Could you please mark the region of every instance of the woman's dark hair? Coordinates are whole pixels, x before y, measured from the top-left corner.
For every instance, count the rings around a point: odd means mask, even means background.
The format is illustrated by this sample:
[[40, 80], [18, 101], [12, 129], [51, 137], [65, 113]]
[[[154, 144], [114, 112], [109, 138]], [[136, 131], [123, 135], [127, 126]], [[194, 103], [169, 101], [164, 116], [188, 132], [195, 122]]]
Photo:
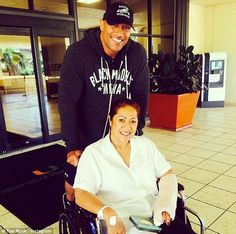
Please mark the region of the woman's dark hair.
[[125, 99], [119, 99], [114, 102], [111, 106], [110, 112], [109, 114], [111, 119], [113, 119], [114, 115], [117, 114], [118, 109], [122, 108], [120, 107], [130, 106], [134, 108], [137, 112], [137, 116], [139, 117], [140, 111], [141, 108], [140, 108], [139, 104], [134, 101], [133, 100], [124, 98]]

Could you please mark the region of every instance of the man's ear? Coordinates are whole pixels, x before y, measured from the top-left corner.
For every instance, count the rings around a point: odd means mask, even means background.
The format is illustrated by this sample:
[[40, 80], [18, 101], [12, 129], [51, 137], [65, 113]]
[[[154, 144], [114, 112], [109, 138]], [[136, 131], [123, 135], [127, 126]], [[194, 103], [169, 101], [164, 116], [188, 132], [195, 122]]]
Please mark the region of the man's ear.
[[105, 23], [103, 19], [101, 19], [100, 22], [100, 30], [103, 31], [104, 29], [104, 25]]
[[109, 125], [111, 128], [111, 119], [109, 115]]

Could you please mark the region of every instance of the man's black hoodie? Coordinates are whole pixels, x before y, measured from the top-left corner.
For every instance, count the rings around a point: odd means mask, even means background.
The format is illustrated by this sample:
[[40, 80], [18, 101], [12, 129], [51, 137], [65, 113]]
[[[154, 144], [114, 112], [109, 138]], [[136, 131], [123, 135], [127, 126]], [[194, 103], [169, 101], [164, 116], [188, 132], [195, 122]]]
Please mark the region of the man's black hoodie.
[[78, 149], [82, 150], [88, 145], [103, 137], [109, 130], [107, 119], [109, 112], [110, 104], [115, 100], [126, 97], [138, 102], [141, 107], [141, 113], [139, 121], [138, 130], [139, 134], [142, 134], [142, 129], [145, 124], [145, 119], [149, 89], [149, 72], [147, 64], [146, 52], [140, 44], [129, 39], [129, 41], [116, 56], [114, 60], [105, 54], [100, 39], [100, 28], [87, 30], [83, 39], [69, 46], [65, 55], [61, 71], [59, 91], [59, 108], [63, 138], [69, 151]]

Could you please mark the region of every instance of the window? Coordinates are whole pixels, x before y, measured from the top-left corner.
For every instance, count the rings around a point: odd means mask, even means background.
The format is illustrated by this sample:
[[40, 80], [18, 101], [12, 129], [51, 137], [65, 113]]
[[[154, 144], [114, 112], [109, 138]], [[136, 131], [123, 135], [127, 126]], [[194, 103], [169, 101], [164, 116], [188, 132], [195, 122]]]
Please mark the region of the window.
[[69, 14], [68, 9], [68, 1], [66, 0], [46, 0], [48, 1], [42, 0], [35, 0], [33, 1], [34, 5], [34, 10], [42, 11], [47, 12], [59, 13], [64, 14]]
[[162, 51], [164, 53], [172, 53], [173, 51], [173, 46], [174, 24], [174, 0], [152, 0], [152, 33], [155, 37], [152, 37], [152, 52], [154, 53], [158, 53], [158, 51]]
[[101, 1], [89, 4], [77, 2], [77, 6], [79, 30], [83, 30], [94, 27], [99, 26], [99, 20], [102, 19], [104, 13], [106, 8], [106, 1], [104, 0]]
[[22, 9], [26, 9], [30, 8], [28, 6], [28, 0], [16, 0], [12, 1], [6, 0], [0, 0], [0, 6], [6, 7], [17, 8]]

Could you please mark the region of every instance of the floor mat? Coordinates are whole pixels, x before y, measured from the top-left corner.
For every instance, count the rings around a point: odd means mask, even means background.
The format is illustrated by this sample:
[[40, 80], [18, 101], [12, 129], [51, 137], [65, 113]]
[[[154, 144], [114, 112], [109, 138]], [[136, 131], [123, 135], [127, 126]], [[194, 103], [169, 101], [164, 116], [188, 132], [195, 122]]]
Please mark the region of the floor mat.
[[5, 158], [0, 160], [0, 203], [33, 230], [40, 230], [58, 221], [59, 215], [63, 210], [61, 197], [64, 191], [64, 176], [65, 148], [58, 144]]

